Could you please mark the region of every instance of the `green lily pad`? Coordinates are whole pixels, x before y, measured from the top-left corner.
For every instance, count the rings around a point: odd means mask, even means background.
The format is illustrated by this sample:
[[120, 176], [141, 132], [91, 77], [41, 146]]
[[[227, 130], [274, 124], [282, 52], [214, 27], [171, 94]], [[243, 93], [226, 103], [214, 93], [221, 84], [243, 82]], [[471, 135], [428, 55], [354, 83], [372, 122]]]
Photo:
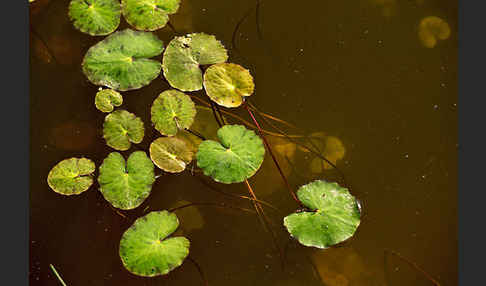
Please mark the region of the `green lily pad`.
[[188, 95], [176, 90], [166, 90], [159, 95], [154, 101], [151, 108], [151, 120], [154, 124], [156, 129], [162, 134], [168, 136], [173, 136], [177, 134], [179, 128], [184, 129], [188, 128], [193, 124], [196, 113], [195, 104]]
[[69, 16], [75, 27], [77, 29], [84, 33], [86, 33], [94, 36], [107, 35], [115, 31], [120, 23], [121, 8], [119, 1], [115, 0], [71, 0], [69, 7]]
[[105, 138], [107, 145], [117, 150], [124, 151], [130, 148], [132, 143], [138, 144], [143, 140], [144, 134], [144, 126], [141, 119], [128, 111], [120, 109], [109, 114], [105, 117], [105, 121], [103, 125], [103, 137]]
[[254, 85], [253, 78], [248, 70], [239, 65], [231, 63], [221, 63], [210, 66], [206, 71], [204, 75], [204, 87], [211, 100], [224, 107], [238, 107], [243, 103], [244, 97], [250, 96], [254, 90]]
[[125, 18], [129, 24], [140, 30], [153, 31], [161, 28], [165, 26], [169, 20], [169, 15], [176, 13], [179, 8], [180, 0], [122, 0], [122, 11]]
[[95, 170], [95, 164], [91, 160], [84, 158], [72, 158], [63, 160], [54, 166], [50, 171], [48, 175], [47, 181], [50, 188], [57, 193], [65, 195], [74, 195], [79, 194], [89, 189], [93, 182], [93, 180], [91, 176]]
[[98, 181], [100, 185], [100, 190], [106, 200], [116, 208], [127, 210], [137, 208], [149, 195], [153, 184], [155, 180], [154, 169], [153, 164], [144, 151], [136, 151], [131, 154], [126, 162], [122, 155], [117, 152], [110, 153], [104, 160], [99, 169], [99, 174]]
[[201, 90], [203, 81], [202, 72], [199, 65], [207, 65], [225, 62], [228, 58], [227, 52], [223, 45], [214, 36], [201, 33], [193, 33], [185, 36], [175, 37], [168, 45], [163, 57], [162, 66], [164, 76], [172, 87], [176, 88], [183, 91], [194, 91]]
[[123, 98], [121, 94], [114, 90], [110, 89], [102, 89], [96, 93], [95, 100], [95, 105], [97, 109], [103, 112], [112, 112], [115, 106], [119, 106], [123, 103]]
[[120, 242], [119, 253], [120, 257], [125, 268], [132, 273], [139, 276], [152, 277], [166, 274], [181, 265], [189, 253], [190, 241], [184, 237], [169, 237], [178, 228], [179, 224], [177, 216], [173, 213], [165, 211], [153, 211], [142, 217], [137, 219], [131, 227], [123, 234]]
[[155, 165], [161, 169], [167, 172], [174, 173], [178, 173], [184, 171], [186, 167], [192, 160], [194, 156], [194, 153], [190, 145], [189, 145], [183, 140], [179, 138], [175, 137], [161, 137], [152, 142], [150, 146], [150, 156]]
[[161, 66], [159, 61], [148, 59], [161, 54], [164, 48], [163, 42], [150, 32], [143, 32], [126, 29], [126, 30], [115, 32], [90, 48], [87, 52], [83, 60], [82, 67], [84, 73], [93, 84], [105, 86], [116, 90], [123, 91], [137, 89], [147, 85], [160, 74]]
[[256, 135], [254, 131], [246, 129], [243, 125], [225, 125], [218, 130], [217, 135], [221, 143], [211, 140], [205, 140], [199, 145], [199, 149], [196, 155], [197, 161], [197, 165], [203, 170], [205, 175], [211, 176], [215, 181], [227, 184], [241, 182], [253, 176], [260, 167], [264, 159], [265, 149], [262, 140]]
[[288, 215], [284, 219], [284, 224], [290, 234], [298, 240], [302, 245], [320, 248], [327, 248], [343, 241], [353, 236], [360, 223], [360, 210], [357, 200], [350, 194], [346, 188], [341, 187], [336, 183], [332, 183], [322, 180], [317, 180], [301, 187], [297, 192], [297, 196], [304, 206], [308, 207], [310, 211], [299, 212]]

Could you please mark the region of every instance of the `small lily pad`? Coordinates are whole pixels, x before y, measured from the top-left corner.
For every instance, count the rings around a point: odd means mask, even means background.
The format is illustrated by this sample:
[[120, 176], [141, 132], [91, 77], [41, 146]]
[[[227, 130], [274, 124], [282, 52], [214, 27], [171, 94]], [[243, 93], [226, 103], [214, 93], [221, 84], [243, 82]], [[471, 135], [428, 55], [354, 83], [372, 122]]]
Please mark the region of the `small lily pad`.
[[179, 7], [180, 0], [122, 0], [122, 11], [125, 18], [129, 24], [139, 30], [152, 31], [159, 29], [165, 26], [169, 20], [169, 15], [176, 13]]
[[104, 160], [99, 169], [99, 174], [98, 181], [100, 185], [100, 190], [106, 200], [116, 208], [127, 210], [137, 208], [149, 195], [153, 184], [155, 180], [154, 169], [153, 164], [144, 151], [136, 151], [131, 154], [126, 162], [122, 155], [117, 152], [112, 152]]
[[188, 95], [176, 90], [166, 90], [159, 95], [154, 101], [151, 108], [151, 119], [154, 124], [156, 129], [162, 134], [168, 136], [173, 136], [177, 134], [179, 128], [184, 129], [189, 128], [193, 123], [196, 112], [195, 104]]
[[162, 66], [164, 75], [171, 86], [183, 91], [196, 91], [202, 89], [203, 77], [199, 65], [207, 65], [225, 62], [228, 58], [227, 52], [223, 45], [214, 36], [201, 33], [195, 33], [174, 38], [168, 45], [163, 57]]
[[84, 33], [86, 33], [94, 36], [107, 35], [115, 31], [120, 23], [121, 8], [119, 1], [115, 0], [71, 0], [69, 7], [69, 16], [75, 27], [77, 29]]
[[141, 119], [128, 111], [120, 109], [109, 114], [105, 117], [105, 121], [103, 125], [103, 137], [105, 138], [107, 145], [117, 150], [124, 151], [129, 149], [132, 143], [138, 144], [143, 140], [144, 134], [144, 126]]
[[159, 61], [148, 59], [161, 54], [164, 48], [163, 42], [156, 37], [153, 33], [137, 31], [126, 29], [126, 30], [115, 32], [90, 48], [87, 52], [83, 60], [82, 67], [84, 73], [93, 84], [105, 86], [116, 90], [123, 91], [137, 89], [147, 85], [160, 74], [161, 65]]
[[84, 158], [72, 158], [63, 160], [54, 166], [49, 172], [47, 180], [49, 187], [57, 193], [65, 195], [74, 195], [79, 194], [89, 189], [93, 182], [92, 175], [95, 170], [95, 164], [91, 160]]
[[161, 169], [167, 172], [174, 173], [178, 173], [184, 171], [186, 167], [192, 160], [194, 156], [194, 153], [190, 145], [189, 145], [183, 140], [179, 138], [175, 137], [161, 137], [152, 142], [150, 146], [150, 156], [155, 165]]
[[336, 183], [332, 183], [322, 180], [317, 180], [299, 188], [297, 195], [299, 200], [310, 210], [291, 214], [284, 218], [284, 224], [290, 234], [298, 240], [302, 245], [320, 248], [327, 248], [343, 241], [353, 236], [360, 223], [360, 209], [358, 203], [354, 197], [350, 194], [346, 188], [341, 187]]
[[131, 227], [123, 234], [120, 242], [119, 253], [120, 257], [125, 268], [132, 273], [139, 276], [152, 277], [166, 274], [181, 265], [189, 253], [190, 241], [184, 237], [169, 237], [178, 228], [179, 224], [177, 216], [173, 213], [165, 211], [153, 211], [142, 217], [137, 219]]
[[215, 181], [227, 184], [241, 182], [253, 176], [260, 167], [264, 159], [265, 149], [262, 140], [256, 135], [254, 131], [246, 129], [243, 125], [225, 125], [218, 130], [217, 134], [221, 143], [211, 140], [205, 140], [199, 145], [199, 149], [196, 156], [197, 160], [197, 165], [203, 170], [205, 175], [211, 176]]
[[231, 63], [221, 63], [210, 66], [206, 71], [204, 75], [204, 87], [211, 100], [224, 107], [238, 107], [243, 103], [244, 97], [250, 96], [254, 90], [254, 85], [253, 78], [248, 70], [239, 65]]
[[95, 100], [95, 105], [97, 109], [103, 112], [112, 112], [115, 106], [119, 106], [123, 103], [123, 98], [121, 94], [114, 90], [110, 89], [102, 89], [96, 93]]

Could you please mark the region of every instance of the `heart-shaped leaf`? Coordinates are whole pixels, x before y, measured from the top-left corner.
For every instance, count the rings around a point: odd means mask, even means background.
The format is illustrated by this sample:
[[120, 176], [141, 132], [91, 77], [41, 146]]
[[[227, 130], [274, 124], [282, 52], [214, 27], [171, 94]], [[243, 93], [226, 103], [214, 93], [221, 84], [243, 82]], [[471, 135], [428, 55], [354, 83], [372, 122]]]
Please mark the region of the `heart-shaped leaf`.
[[97, 109], [103, 112], [112, 112], [114, 108], [121, 105], [123, 101], [123, 98], [121, 94], [114, 90], [110, 89], [101, 89], [96, 93], [95, 100], [95, 105]]
[[121, 9], [119, 1], [115, 0], [71, 0], [69, 7], [69, 16], [75, 27], [77, 29], [84, 33], [86, 33], [94, 36], [107, 35], [115, 31], [119, 25], [120, 21]]
[[203, 81], [202, 72], [199, 65], [207, 65], [225, 62], [228, 57], [227, 52], [223, 45], [214, 36], [201, 33], [193, 33], [185, 36], [175, 37], [168, 45], [163, 57], [162, 66], [164, 75], [171, 86], [183, 91], [194, 91], [201, 90]]
[[91, 160], [84, 158], [71, 158], [63, 160], [54, 166], [49, 172], [47, 180], [49, 187], [57, 193], [65, 195], [72, 195], [79, 194], [89, 189], [93, 182], [93, 180], [91, 176], [95, 170], [95, 165]]
[[123, 91], [137, 89], [147, 85], [160, 74], [161, 66], [159, 61], [148, 59], [161, 54], [163, 50], [163, 42], [150, 32], [143, 32], [126, 29], [126, 30], [115, 32], [90, 48], [87, 52], [83, 60], [82, 67], [84, 73], [93, 84], [98, 85], [106, 86], [116, 90]]
[[199, 145], [199, 149], [196, 156], [197, 160], [197, 165], [203, 170], [205, 175], [211, 176], [215, 181], [228, 184], [231, 183], [243, 182], [244, 180], [253, 176], [260, 167], [264, 159], [265, 149], [261, 139], [256, 135], [254, 131], [246, 129], [243, 125], [225, 125], [218, 130], [217, 134], [221, 143], [211, 140], [205, 140]]
[[288, 215], [284, 219], [284, 224], [290, 234], [298, 240], [302, 245], [320, 248], [327, 248], [343, 241], [353, 236], [360, 223], [360, 208], [356, 199], [350, 194], [346, 188], [341, 187], [336, 183], [332, 183], [322, 180], [317, 180], [301, 187], [297, 192], [297, 196], [304, 206], [308, 207], [310, 211], [299, 212]]
[[129, 149], [131, 145], [131, 142], [137, 144], [143, 140], [144, 134], [144, 126], [141, 119], [128, 111], [120, 109], [109, 114], [105, 117], [105, 121], [103, 125], [103, 137], [105, 138], [107, 145], [117, 150], [124, 151]]
[[154, 169], [153, 164], [144, 151], [136, 151], [131, 154], [126, 162], [122, 155], [117, 152], [110, 153], [104, 160], [99, 169], [99, 174], [98, 181], [100, 185], [100, 190], [106, 200], [116, 208], [127, 210], [137, 208], [149, 195], [153, 184], [155, 180]]
[[204, 87], [211, 100], [224, 107], [237, 107], [241, 105], [244, 99], [252, 94], [254, 90], [254, 85], [253, 78], [248, 70], [239, 65], [231, 63], [221, 63], [210, 66], [206, 71], [204, 75]]
[[125, 268], [132, 273], [136, 275], [148, 277], [163, 275], [168, 273], [177, 267], [180, 266], [189, 253], [190, 241], [184, 237], [169, 237], [179, 226], [177, 215], [165, 211], [154, 211], [149, 213], [143, 217], [137, 219], [134, 223], [122, 236], [119, 249], [119, 254]]
[[188, 95], [176, 90], [166, 90], [159, 95], [154, 101], [151, 108], [151, 119], [154, 124], [156, 129], [162, 134], [168, 136], [172, 136], [176, 135], [179, 129], [185, 129], [190, 127], [193, 123], [196, 112], [195, 104]]
[[175, 137], [160, 137], [151, 143], [150, 148], [150, 156], [155, 165], [161, 169], [167, 172], [174, 173], [178, 173], [184, 171], [187, 165], [187, 164], [191, 162], [194, 155], [193, 151], [190, 146], [183, 140], [179, 138]]
[[130, 25], [134, 26], [137, 30], [153, 31], [164, 27], [169, 20], [169, 15], [176, 13], [179, 8], [180, 0], [122, 0], [122, 11], [125, 18]]

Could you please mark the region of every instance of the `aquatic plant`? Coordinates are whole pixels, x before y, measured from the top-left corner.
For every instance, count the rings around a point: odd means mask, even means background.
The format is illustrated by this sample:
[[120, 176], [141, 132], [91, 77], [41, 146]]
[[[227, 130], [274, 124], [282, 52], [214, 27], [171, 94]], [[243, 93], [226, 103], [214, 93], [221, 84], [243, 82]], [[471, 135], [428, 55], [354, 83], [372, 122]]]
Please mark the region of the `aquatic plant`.
[[162, 135], [171, 136], [176, 135], [179, 130], [189, 128], [193, 123], [196, 113], [195, 104], [188, 95], [176, 90], [166, 90], [159, 95], [154, 101], [151, 108], [151, 120], [155, 127]]
[[103, 126], [103, 136], [108, 146], [120, 151], [124, 151], [129, 149], [132, 143], [138, 144], [143, 140], [144, 134], [144, 126], [141, 119], [128, 111], [120, 109], [108, 114], [105, 118]]
[[179, 7], [180, 0], [122, 0], [121, 4], [122, 6], [122, 12], [127, 22], [138, 30], [153, 31], [161, 28], [165, 26], [169, 20], [169, 15], [176, 13]]
[[118, 0], [71, 0], [69, 7], [69, 16], [75, 27], [77, 29], [84, 33], [96, 36], [108, 35], [116, 30], [120, 23], [121, 8]]
[[422, 19], [419, 24], [418, 31], [418, 36], [423, 45], [428, 48], [434, 48], [436, 45], [438, 40], [445, 40], [449, 38], [450, 34], [450, 28], [447, 22], [440, 18], [435, 16], [429, 16]]
[[191, 162], [194, 156], [194, 152], [183, 139], [175, 137], [161, 137], [152, 142], [150, 146], [150, 157], [156, 166], [165, 171], [171, 173], [177, 173], [181, 172], [185, 170], [187, 165]]
[[48, 174], [47, 181], [50, 188], [57, 193], [65, 195], [74, 195], [79, 194], [89, 189], [93, 182], [92, 175], [95, 170], [95, 166], [94, 162], [86, 158], [71, 158], [69, 159], [65, 159], [54, 166]]
[[123, 102], [123, 98], [121, 94], [114, 90], [110, 89], [103, 89], [99, 88], [101, 89], [96, 93], [95, 98], [95, 105], [97, 109], [103, 112], [108, 113], [113, 111], [115, 106], [116, 107], [120, 106]]

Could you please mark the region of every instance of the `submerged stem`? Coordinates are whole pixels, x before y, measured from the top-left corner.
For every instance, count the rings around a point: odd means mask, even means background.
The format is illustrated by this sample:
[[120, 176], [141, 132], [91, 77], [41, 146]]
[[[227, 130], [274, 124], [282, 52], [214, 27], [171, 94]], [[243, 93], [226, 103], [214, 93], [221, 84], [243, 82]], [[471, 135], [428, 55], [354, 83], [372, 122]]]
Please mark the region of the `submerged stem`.
[[223, 203], [217, 204], [219, 203], [189, 203], [181, 206], [175, 207], [167, 211], [172, 212], [188, 207], [195, 206], [211, 206], [221, 208], [226, 208], [235, 209], [250, 213], [255, 214], [255, 212], [249, 209], [234, 206], [230, 206], [226, 205]]
[[67, 286], [59, 274], [56, 270], [54, 266], [51, 264], [50, 263], [50, 267], [54, 273], [57, 278], [63, 286]]
[[[384, 265], [386, 268], [387, 260], [387, 253], [394, 255], [403, 261], [404, 261], [415, 269], [421, 273], [430, 281], [436, 286], [440, 286], [440, 283], [433, 278], [432, 276], [422, 269], [415, 263], [409, 260], [398, 253], [392, 250], [385, 249], [384, 252]], [[385, 269], [385, 276], [387, 284], [389, 284], [387, 271]]]
[[186, 258], [193, 263], [197, 269], [200, 275], [203, 282], [203, 285], [208, 286], [208, 282], [201, 267], [200, 266], [194, 259], [189, 256]]

